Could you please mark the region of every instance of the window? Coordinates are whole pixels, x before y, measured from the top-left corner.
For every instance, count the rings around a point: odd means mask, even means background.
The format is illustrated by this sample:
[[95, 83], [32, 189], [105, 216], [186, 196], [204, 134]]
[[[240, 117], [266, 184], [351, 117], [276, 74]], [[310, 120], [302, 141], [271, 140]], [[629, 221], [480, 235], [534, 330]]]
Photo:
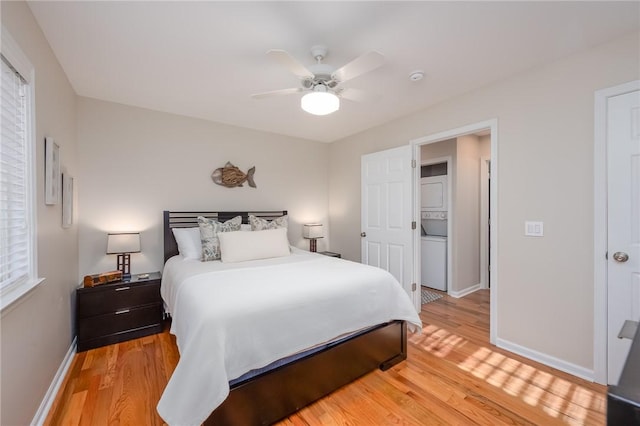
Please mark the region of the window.
[[0, 181], [0, 309], [5, 308], [31, 289], [39, 282], [36, 277], [35, 251], [35, 231], [34, 172], [33, 125], [32, 102], [33, 92], [28, 80], [33, 80], [33, 68], [3, 28], [2, 34], [1, 77], [1, 101]]

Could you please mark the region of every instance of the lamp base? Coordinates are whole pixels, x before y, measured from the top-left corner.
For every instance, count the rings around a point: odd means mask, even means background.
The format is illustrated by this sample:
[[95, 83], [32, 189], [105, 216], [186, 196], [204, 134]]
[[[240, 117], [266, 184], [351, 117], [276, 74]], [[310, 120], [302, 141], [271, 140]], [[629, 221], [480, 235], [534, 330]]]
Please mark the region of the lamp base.
[[310, 252], [317, 252], [317, 240], [315, 239], [310, 239]]
[[128, 253], [124, 253], [122, 254], [118, 254], [117, 257], [117, 269], [122, 272], [123, 276], [123, 279], [132, 277], [131, 276], [130, 269], [130, 254]]

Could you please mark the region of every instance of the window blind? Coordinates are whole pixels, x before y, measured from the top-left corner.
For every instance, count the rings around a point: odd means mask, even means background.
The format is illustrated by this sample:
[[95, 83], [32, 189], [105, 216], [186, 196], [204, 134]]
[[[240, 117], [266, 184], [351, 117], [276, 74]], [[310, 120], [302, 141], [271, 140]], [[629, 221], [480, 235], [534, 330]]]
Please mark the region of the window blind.
[[30, 279], [31, 267], [31, 235], [28, 207], [29, 178], [27, 135], [27, 83], [2, 55], [1, 103], [0, 180], [0, 294]]

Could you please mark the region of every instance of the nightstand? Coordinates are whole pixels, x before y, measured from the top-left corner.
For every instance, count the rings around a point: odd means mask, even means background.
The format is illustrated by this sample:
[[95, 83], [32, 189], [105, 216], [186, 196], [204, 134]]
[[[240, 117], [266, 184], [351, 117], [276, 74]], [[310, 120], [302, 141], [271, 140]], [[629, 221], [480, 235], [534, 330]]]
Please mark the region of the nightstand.
[[161, 332], [163, 316], [163, 304], [160, 294], [161, 273], [155, 272], [149, 274], [148, 278], [140, 279], [137, 274], [133, 274], [130, 280], [98, 285], [93, 287], [81, 287], [76, 290], [76, 325], [78, 338], [77, 347], [78, 352]]
[[320, 254], [332, 257], [341, 258], [341, 254], [339, 253], [332, 252], [328, 251], [317, 252]]

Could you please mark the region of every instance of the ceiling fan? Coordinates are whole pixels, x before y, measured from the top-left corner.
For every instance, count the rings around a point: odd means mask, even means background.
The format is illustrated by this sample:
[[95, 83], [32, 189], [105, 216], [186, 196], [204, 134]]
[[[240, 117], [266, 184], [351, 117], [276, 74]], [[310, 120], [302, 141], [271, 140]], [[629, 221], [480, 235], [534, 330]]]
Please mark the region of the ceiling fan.
[[312, 66], [306, 67], [284, 50], [274, 49], [268, 51], [267, 55], [288, 69], [301, 80], [301, 87], [284, 89], [255, 94], [251, 95], [255, 99], [261, 99], [273, 96], [286, 95], [307, 92], [301, 99], [301, 106], [303, 110], [316, 115], [326, 115], [339, 110], [340, 98], [358, 102], [364, 102], [375, 97], [362, 90], [340, 87], [340, 84], [380, 67], [384, 62], [384, 56], [377, 51], [370, 51], [358, 57], [340, 68], [336, 69], [330, 65], [322, 62], [326, 56], [328, 51], [327, 46], [318, 45], [311, 48], [311, 55], [317, 61]]

